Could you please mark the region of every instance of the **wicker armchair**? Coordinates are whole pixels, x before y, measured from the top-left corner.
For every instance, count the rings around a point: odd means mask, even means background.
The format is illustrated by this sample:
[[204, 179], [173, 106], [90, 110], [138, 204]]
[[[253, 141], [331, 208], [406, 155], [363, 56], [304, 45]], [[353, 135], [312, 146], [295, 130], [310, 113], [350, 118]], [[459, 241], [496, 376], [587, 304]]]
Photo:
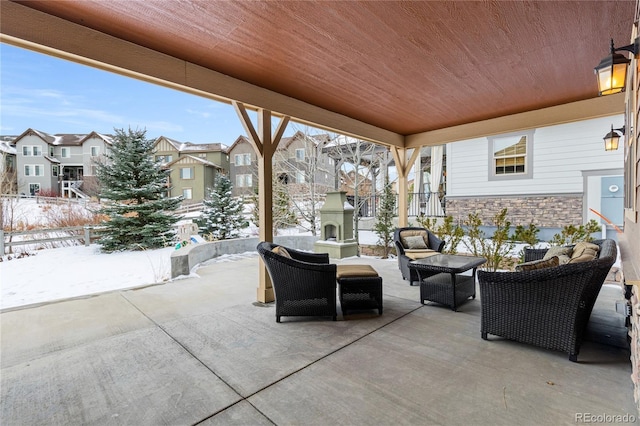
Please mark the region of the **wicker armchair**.
[[[525, 272], [496, 272], [478, 271], [481, 302], [481, 337], [486, 340], [489, 334], [549, 349], [567, 352], [570, 360], [576, 362], [583, 336], [598, 294], [617, 256], [617, 246], [614, 240], [599, 240], [593, 242], [600, 246], [598, 257], [594, 260], [581, 263], [573, 263]], [[524, 259], [528, 261], [541, 259], [547, 250], [536, 249], [527, 251]]]
[[329, 264], [329, 256], [325, 253], [320, 254], [303, 252], [288, 248], [284, 248], [290, 257], [274, 252], [274, 248], [282, 246], [268, 242], [260, 242], [257, 247], [257, 251], [263, 260], [272, 282], [275, 296], [276, 308], [276, 321], [280, 322], [282, 316], [330, 316], [335, 322], [337, 318], [336, 299], [336, 272], [337, 268], [335, 264]]
[[[410, 261], [420, 258], [421, 254], [415, 254], [416, 250], [409, 252], [407, 247], [403, 243], [402, 238], [404, 234], [426, 233], [427, 236], [429, 251], [442, 252], [445, 242], [441, 240], [434, 234], [425, 228], [417, 227], [404, 227], [402, 228], [396, 228], [394, 232], [394, 243], [396, 247], [398, 262], [398, 266], [402, 274], [403, 280], [409, 280], [409, 284], [412, 285], [414, 281], [418, 281], [419, 278], [416, 270], [410, 269], [408, 265]], [[426, 278], [428, 275], [421, 272], [422, 278]], [[432, 274], [435, 275], [436, 271]]]

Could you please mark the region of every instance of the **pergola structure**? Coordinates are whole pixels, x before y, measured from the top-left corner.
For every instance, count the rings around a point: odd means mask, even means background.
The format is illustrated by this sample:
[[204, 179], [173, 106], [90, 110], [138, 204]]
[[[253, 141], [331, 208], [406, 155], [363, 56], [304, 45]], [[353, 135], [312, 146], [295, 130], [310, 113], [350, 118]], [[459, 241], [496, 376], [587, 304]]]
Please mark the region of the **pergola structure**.
[[[608, 51], [611, 37], [619, 44], [627, 44], [634, 24], [635, 1], [523, 1], [501, 2], [477, 1], [372, 2], [364, 1], [300, 2], [278, 1], [153, 1], [139, 0], [117, 1], [17, 1], [1, 0], [0, 41], [234, 105], [259, 158], [260, 239], [272, 241], [271, 158], [290, 120], [391, 147], [400, 180], [399, 205], [407, 203], [407, 175], [421, 147], [625, 112], [624, 94], [598, 97], [593, 68]], [[258, 301], [273, 301], [273, 293], [262, 265]], [[258, 111], [258, 123], [252, 123], [246, 110]], [[407, 224], [406, 209], [400, 209], [399, 225]], [[281, 119], [273, 130], [273, 117]]]

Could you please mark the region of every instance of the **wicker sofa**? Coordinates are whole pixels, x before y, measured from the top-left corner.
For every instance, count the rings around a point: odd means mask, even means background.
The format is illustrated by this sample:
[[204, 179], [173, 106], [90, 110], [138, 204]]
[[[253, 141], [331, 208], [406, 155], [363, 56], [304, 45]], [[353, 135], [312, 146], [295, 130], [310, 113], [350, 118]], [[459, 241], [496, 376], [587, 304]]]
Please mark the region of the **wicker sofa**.
[[323, 316], [332, 317], [333, 321], [337, 320], [336, 287], [336, 281], [337, 265], [329, 263], [329, 255], [325, 253], [309, 253], [283, 247], [277, 244], [266, 242], [260, 242], [257, 247], [257, 251], [263, 260], [272, 282], [276, 301], [276, 321], [280, 322], [282, 316]]
[[[408, 268], [409, 262], [432, 255], [436, 253], [442, 252], [445, 242], [441, 240], [434, 234], [425, 228], [417, 227], [404, 227], [400, 228], [396, 228], [394, 232], [394, 243], [396, 247], [398, 262], [398, 266], [402, 274], [403, 280], [409, 280], [409, 284], [412, 285], [414, 281], [418, 281], [419, 278], [416, 270]], [[416, 236], [421, 236], [425, 244], [425, 248], [410, 248], [407, 239]], [[422, 273], [422, 278], [426, 277], [425, 273]]]
[[[478, 271], [481, 303], [481, 337], [486, 340], [489, 334], [549, 349], [567, 352], [571, 361], [576, 361], [584, 335], [594, 304], [606, 277], [617, 258], [617, 247], [615, 241], [609, 239], [593, 241], [599, 248], [597, 256], [594, 260], [578, 263], [571, 263], [540, 269], [518, 272], [498, 272]], [[529, 262], [543, 258], [547, 249], [530, 249], [525, 251], [525, 261]]]

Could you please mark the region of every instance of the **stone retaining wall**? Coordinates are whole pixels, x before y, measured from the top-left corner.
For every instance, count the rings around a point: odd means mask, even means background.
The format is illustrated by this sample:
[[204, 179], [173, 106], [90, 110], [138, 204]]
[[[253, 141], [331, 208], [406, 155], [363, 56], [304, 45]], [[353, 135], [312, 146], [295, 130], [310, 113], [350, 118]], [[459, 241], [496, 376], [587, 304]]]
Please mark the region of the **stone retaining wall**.
[[583, 225], [583, 199], [581, 195], [573, 195], [569, 196], [541, 196], [519, 197], [454, 197], [446, 199], [446, 212], [456, 220], [465, 221], [470, 213], [478, 212], [484, 225], [493, 224], [493, 218], [504, 208], [508, 209], [507, 218], [514, 226], [520, 225], [527, 226], [530, 222], [538, 227], [561, 228], [567, 225]]
[[[251, 238], [244, 238], [224, 240], [212, 242], [190, 244], [171, 253], [171, 277], [172, 279], [182, 275], [189, 275], [191, 271], [196, 265], [213, 258], [226, 254], [236, 254], [248, 252], [256, 252], [256, 248], [259, 242], [258, 238], [255, 237]], [[302, 250], [313, 251], [313, 244], [320, 238], [312, 236], [289, 236], [278, 236], [274, 237], [274, 242], [289, 247]]]

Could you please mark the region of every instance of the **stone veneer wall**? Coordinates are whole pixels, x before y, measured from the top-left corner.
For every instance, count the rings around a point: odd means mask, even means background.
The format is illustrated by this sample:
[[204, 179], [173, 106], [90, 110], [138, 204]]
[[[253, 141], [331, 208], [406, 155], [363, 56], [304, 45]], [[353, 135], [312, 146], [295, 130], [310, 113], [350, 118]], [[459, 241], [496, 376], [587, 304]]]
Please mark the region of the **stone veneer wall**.
[[514, 226], [521, 225], [526, 226], [531, 222], [538, 227], [560, 228], [572, 224], [577, 226], [583, 224], [583, 199], [581, 195], [573, 195], [569, 196], [550, 196], [471, 197], [452, 197], [446, 199], [446, 214], [451, 216], [456, 220], [465, 221], [470, 213], [478, 212], [484, 225], [492, 225], [494, 217], [504, 208], [508, 209], [507, 218]]

